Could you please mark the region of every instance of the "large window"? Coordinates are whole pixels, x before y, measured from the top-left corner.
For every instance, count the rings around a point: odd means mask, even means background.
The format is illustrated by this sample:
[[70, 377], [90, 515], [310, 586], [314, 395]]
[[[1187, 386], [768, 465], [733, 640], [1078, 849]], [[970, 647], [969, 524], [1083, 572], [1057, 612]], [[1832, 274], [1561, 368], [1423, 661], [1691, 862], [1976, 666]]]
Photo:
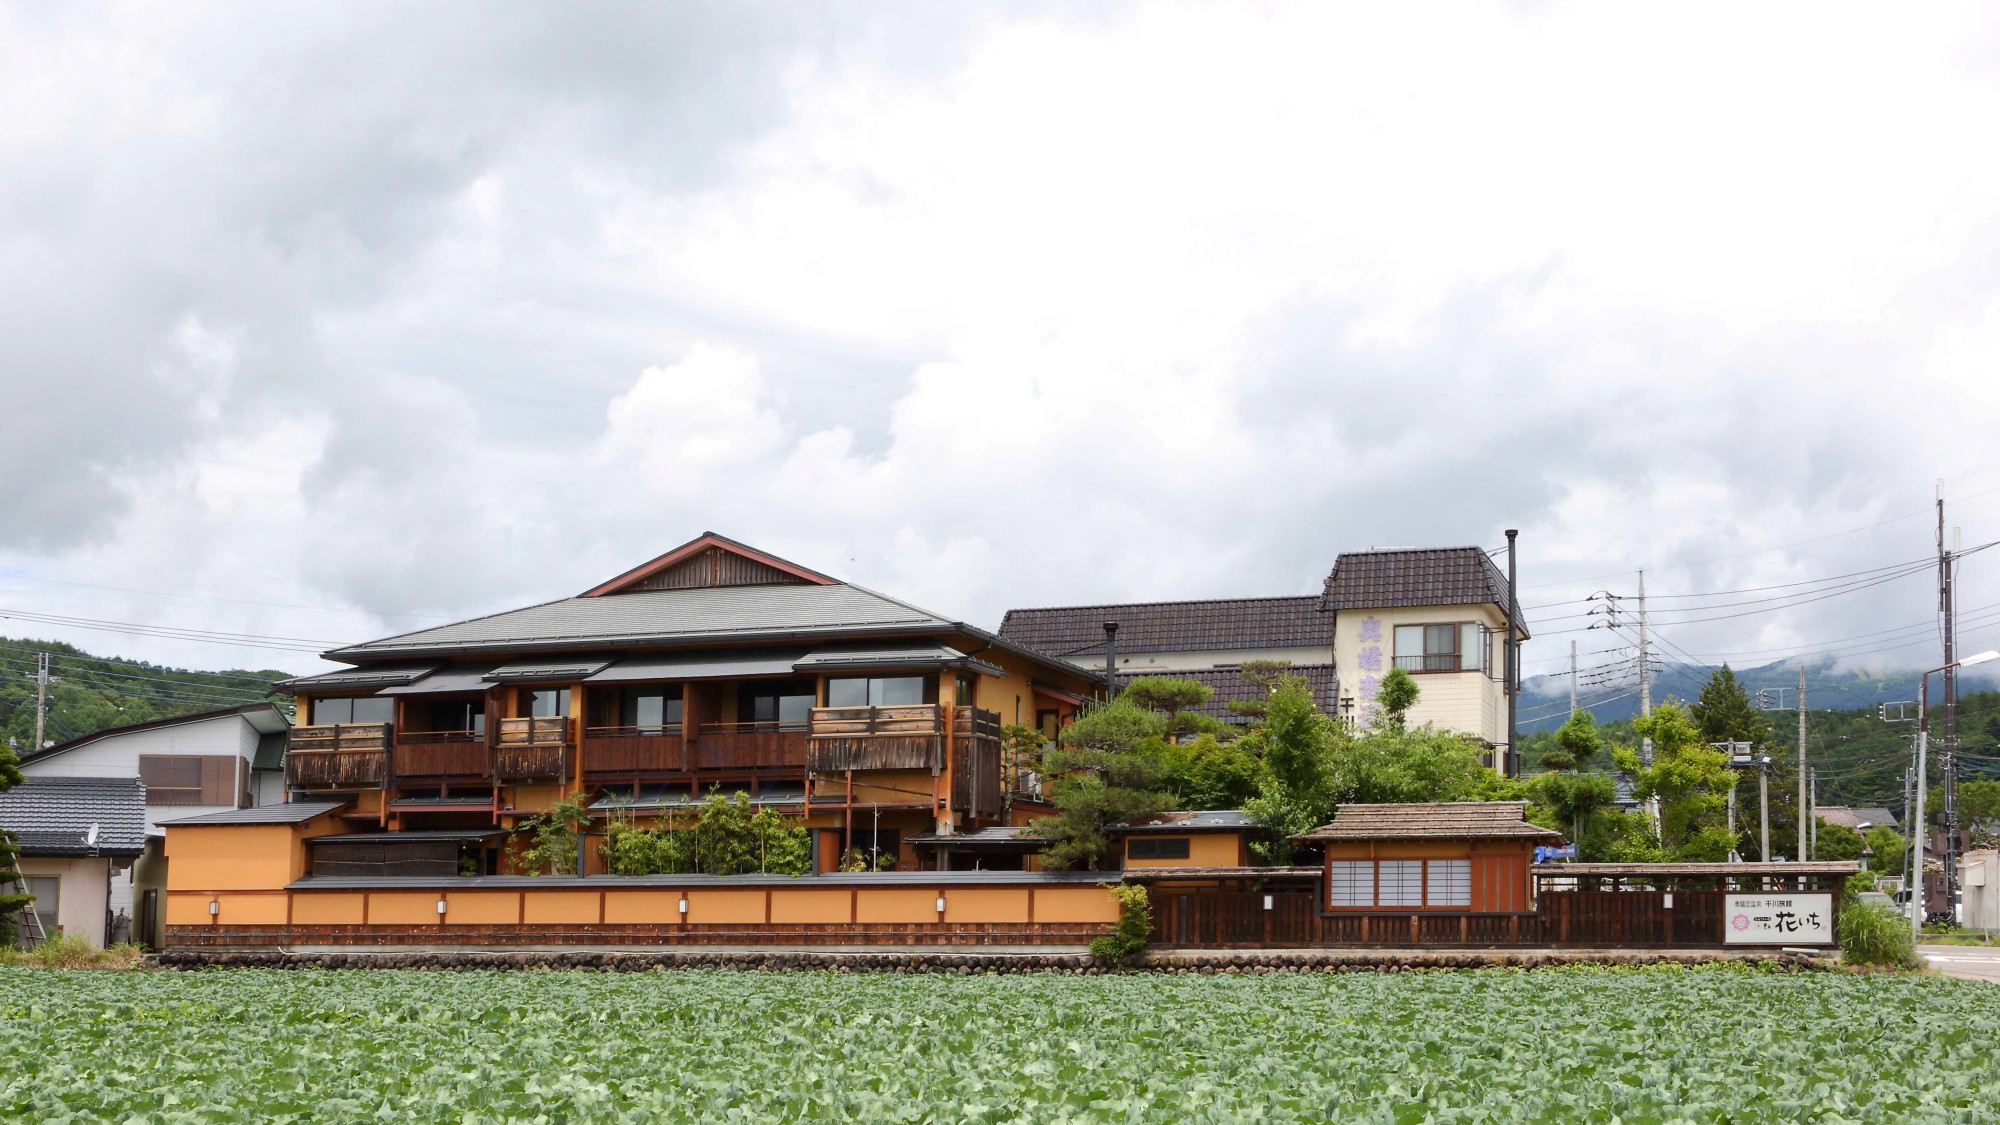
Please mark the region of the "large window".
[[1394, 632], [1394, 663], [1397, 668], [1414, 673], [1477, 671], [1484, 669], [1485, 629], [1476, 622], [1396, 626]]
[[1190, 855], [1191, 842], [1189, 837], [1133, 837], [1128, 839], [1127, 856], [1131, 859], [1187, 859]]
[[457, 700], [432, 701], [428, 706], [429, 732], [468, 732], [475, 735], [483, 734], [485, 712], [483, 701]]
[[666, 727], [678, 727], [682, 721], [683, 698], [679, 688], [659, 685], [624, 686], [620, 691], [619, 704], [619, 725], [657, 732]]
[[532, 717], [566, 717], [570, 712], [570, 689], [565, 688], [557, 689], [536, 689], [528, 693], [528, 715]]
[[1328, 866], [1328, 908], [1471, 908], [1470, 860], [1466, 858], [1442, 859], [1333, 860]]
[[814, 687], [810, 681], [769, 681], [744, 685], [738, 692], [738, 720], [746, 723], [769, 724], [780, 730], [798, 730], [807, 727], [815, 700]]
[[920, 705], [926, 702], [927, 678], [920, 676], [863, 678], [859, 677], [829, 679], [828, 684], [828, 707], [841, 707]]
[[327, 725], [353, 723], [391, 723], [394, 717], [394, 701], [386, 697], [326, 697], [312, 699], [311, 715], [314, 725]]

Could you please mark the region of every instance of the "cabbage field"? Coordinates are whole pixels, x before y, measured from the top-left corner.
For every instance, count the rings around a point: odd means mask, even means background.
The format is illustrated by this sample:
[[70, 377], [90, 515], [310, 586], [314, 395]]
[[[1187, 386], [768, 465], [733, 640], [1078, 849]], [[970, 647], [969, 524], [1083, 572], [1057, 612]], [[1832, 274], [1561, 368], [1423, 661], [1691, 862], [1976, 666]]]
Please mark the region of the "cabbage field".
[[2000, 1119], [2000, 987], [1914, 976], [1767, 973], [1717, 969], [1486, 971], [1416, 974], [1221, 976], [934, 976], [736, 973], [220, 971], [188, 973], [0, 970], [0, 1119], [13, 1121], [282, 1122], [636, 1121], [1233, 1122], [1983, 1121]]

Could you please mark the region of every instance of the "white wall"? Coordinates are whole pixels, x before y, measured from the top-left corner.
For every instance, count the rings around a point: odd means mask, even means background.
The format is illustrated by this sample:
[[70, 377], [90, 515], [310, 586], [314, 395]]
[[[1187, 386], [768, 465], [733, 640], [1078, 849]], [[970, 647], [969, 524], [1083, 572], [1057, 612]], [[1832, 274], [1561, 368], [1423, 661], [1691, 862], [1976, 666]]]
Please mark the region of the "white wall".
[[57, 876], [60, 880], [57, 908], [57, 925], [64, 934], [82, 937], [96, 947], [103, 946], [110, 880], [108, 874], [109, 860], [100, 858], [55, 859], [22, 857], [18, 863], [23, 876]]
[[285, 776], [282, 769], [251, 773], [251, 797], [253, 808], [284, 803], [286, 799]]
[[[1341, 610], [1335, 620], [1335, 663], [1341, 696], [1354, 698], [1357, 718], [1365, 714], [1374, 697], [1373, 683], [1394, 666], [1394, 629], [1400, 625], [1440, 624], [1473, 621], [1484, 623], [1491, 631], [1487, 661], [1491, 672], [1412, 673], [1420, 690], [1418, 701], [1407, 716], [1411, 725], [1429, 724], [1470, 734], [1494, 744], [1506, 744], [1503, 635], [1506, 621], [1497, 607], [1488, 604]], [[1379, 649], [1373, 661], [1366, 657], [1369, 648]]]
[[[138, 777], [140, 755], [184, 755], [235, 756], [241, 759], [243, 775], [247, 780], [260, 734], [244, 717], [232, 714], [171, 726], [111, 735], [64, 753], [21, 765], [24, 776], [114, 777]], [[235, 808], [235, 804], [219, 806], [147, 804], [147, 831], [157, 832], [161, 822]]]

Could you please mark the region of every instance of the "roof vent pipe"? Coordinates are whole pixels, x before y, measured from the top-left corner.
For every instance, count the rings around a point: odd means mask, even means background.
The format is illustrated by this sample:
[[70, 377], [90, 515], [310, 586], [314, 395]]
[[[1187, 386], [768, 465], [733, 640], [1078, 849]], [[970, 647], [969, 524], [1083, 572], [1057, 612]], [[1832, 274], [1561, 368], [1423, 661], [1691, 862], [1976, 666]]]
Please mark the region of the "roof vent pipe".
[[1105, 662], [1105, 686], [1107, 703], [1116, 696], [1116, 633], [1119, 627], [1116, 621], [1108, 621], [1103, 623], [1106, 653]]

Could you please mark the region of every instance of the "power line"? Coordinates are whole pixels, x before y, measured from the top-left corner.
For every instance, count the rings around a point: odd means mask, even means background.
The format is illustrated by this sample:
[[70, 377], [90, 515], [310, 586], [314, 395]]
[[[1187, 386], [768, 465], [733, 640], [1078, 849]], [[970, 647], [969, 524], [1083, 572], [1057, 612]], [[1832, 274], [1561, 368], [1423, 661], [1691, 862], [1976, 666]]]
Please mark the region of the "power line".
[[367, 616], [425, 621], [436, 619], [434, 615], [396, 613], [296, 603], [283, 603], [117, 586], [73, 581], [21, 574], [0, 575], [0, 580], [17, 580], [109, 591], [262, 607], [304, 610], [353, 616]]
[[266, 636], [102, 620], [6, 609], [0, 609], [0, 618], [126, 634], [265, 650], [316, 653], [328, 648], [339, 647], [347, 642]]

